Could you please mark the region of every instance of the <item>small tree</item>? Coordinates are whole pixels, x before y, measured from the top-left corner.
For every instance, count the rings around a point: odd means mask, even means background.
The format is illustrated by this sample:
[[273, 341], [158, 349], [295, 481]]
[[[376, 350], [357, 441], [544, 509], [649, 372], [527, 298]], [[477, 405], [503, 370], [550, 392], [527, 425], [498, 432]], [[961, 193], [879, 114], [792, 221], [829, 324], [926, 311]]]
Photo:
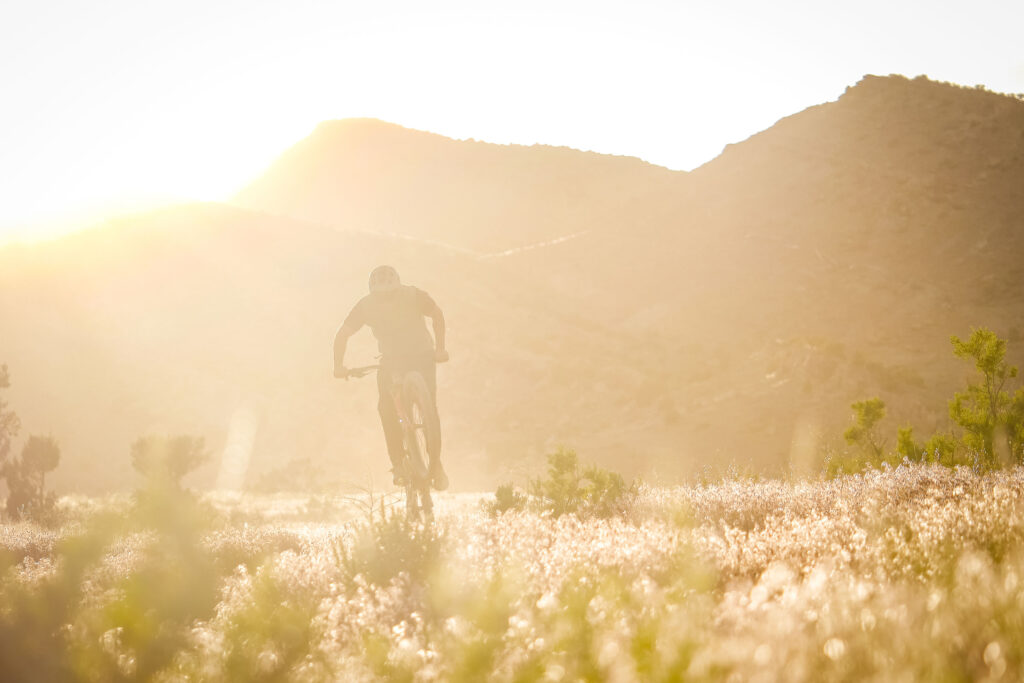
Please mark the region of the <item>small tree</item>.
[[622, 510], [636, 494], [636, 483], [627, 486], [620, 474], [605, 470], [593, 465], [581, 467], [576, 451], [560, 447], [555, 453], [548, 455], [548, 478], [530, 480], [528, 487], [529, 494], [535, 498], [540, 508], [551, 511], [555, 516], [571, 513], [608, 517]]
[[[20, 429], [20, 423], [16, 414], [8, 408], [7, 403], [0, 398], [0, 474], [6, 465], [12, 441]], [[8, 369], [6, 365], [0, 365], [0, 389], [9, 388], [10, 384]]]
[[9, 492], [6, 507], [8, 515], [16, 518], [27, 515], [34, 516], [53, 508], [56, 498], [52, 492], [48, 494], [45, 490], [45, 474], [57, 467], [60, 460], [60, 447], [54, 438], [33, 435], [26, 442], [19, 459], [8, 463], [4, 469]]
[[909, 426], [905, 426], [898, 429], [896, 450], [901, 459], [905, 459], [913, 462], [922, 460], [925, 453], [925, 447], [915, 441], [913, 433], [913, 427]]
[[930, 462], [935, 462], [947, 466], [966, 465], [970, 462], [968, 458], [964, 457], [963, 449], [953, 435], [948, 433], [935, 433], [924, 445], [924, 449]]
[[950, 337], [956, 357], [972, 361], [981, 375], [980, 382], [969, 383], [965, 391], [956, 393], [949, 403], [950, 417], [964, 429], [964, 445], [982, 454], [989, 466], [995, 464], [996, 441], [997, 435], [1004, 439], [1008, 454], [1017, 463], [1024, 461], [1024, 389], [1019, 389], [1013, 396], [1005, 390], [1008, 380], [1017, 377], [1018, 369], [1005, 361], [1007, 342], [988, 329], [978, 327], [965, 342], [955, 336]]
[[203, 437], [180, 435], [175, 437], [163, 436], [150, 436], [139, 438], [132, 444], [130, 453], [133, 468], [143, 476], [150, 485], [165, 486], [180, 489], [182, 478], [203, 463], [208, 458]]
[[854, 402], [851, 406], [854, 412], [854, 423], [844, 433], [845, 440], [852, 445], [856, 445], [862, 448], [875, 458], [881, 458], [883, 453], [884, 440], [880, 439], [875, 429], [876, 424], [886, 415], [885, 403], [878, 396], [861, 401]]

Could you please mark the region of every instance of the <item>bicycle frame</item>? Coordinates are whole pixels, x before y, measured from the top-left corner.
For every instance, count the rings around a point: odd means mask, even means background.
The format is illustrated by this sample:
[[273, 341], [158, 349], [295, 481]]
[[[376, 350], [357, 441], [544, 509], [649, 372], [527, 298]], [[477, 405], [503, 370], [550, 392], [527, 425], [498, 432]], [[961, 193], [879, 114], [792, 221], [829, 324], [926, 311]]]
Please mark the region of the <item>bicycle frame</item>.
[[[390, 395], [394, 404], [399, 420], [403, 425], [412, 423], [406, 414], [406, 410], [402, 397], [401, 377], [397, 373], [391, 373], [387, 386]], [[381, 371], [381, 365], [373, 365], [350, 369], [349, 376], [359, 378], [364, 376], [374, 370]]]
[[[399, 423], [403, 430], [405, 442], [403, 445], [406, 464], [406, 494], [407, 506], [410, 516], [417, 516], [421, 506], [428, 518], [432, 518], [433, 502], [430, 493], [430, 485], [425, 473], [416, 473], [408, 440], [416, 439], [416, 430], [423, 430], [425, 426], [416, 423], [408, 412], [403, 394], [402, 374], [392, 371], [389, 377], [385, 377], [387, 389], [393, 401]], [[374, 370], [379, 373], [383, 370], [379, 364], [350, 369], [349, 376], [359, 378]]]

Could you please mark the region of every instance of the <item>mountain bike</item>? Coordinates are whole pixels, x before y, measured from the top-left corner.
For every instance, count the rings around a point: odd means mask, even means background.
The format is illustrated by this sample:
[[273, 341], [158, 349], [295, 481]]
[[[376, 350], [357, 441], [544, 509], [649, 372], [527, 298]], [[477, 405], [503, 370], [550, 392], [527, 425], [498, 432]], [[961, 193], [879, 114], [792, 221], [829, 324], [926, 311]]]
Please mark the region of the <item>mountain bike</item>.
[[[429, 520], [433, 515], [433, 503], [430, 491], [429, 463], [431, 458], [436, 458], [440, 449], [440, 423], [436, 407], [422, 375], [417, 370], [403, 373], [395, 372], [386, 378], [388, 390], [393, 401], [403, 431], [406, 502], [407, 514], [414, 519], [422, 515]], [[362, 377], [374, 370], [382, 371], [380, 365], [371, 365], [348, 370], [349, 377]]]

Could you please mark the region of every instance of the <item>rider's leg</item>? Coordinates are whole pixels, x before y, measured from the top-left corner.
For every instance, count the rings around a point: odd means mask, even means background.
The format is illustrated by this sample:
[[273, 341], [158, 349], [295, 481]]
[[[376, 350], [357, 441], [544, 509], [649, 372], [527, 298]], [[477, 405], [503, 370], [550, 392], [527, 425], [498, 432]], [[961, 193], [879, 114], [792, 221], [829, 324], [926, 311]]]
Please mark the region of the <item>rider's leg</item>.
[[382, 369], [378, 372], [378, 409], [383, 429], [389, 457], [392, 463], [392, 469], [395, 475], [395, 484], [400, 484], [399, 478], [405, 478], [404, 465], [404, 449], [402, 429], [389, 389], [385, 385], [385, 378], [388, 372]]

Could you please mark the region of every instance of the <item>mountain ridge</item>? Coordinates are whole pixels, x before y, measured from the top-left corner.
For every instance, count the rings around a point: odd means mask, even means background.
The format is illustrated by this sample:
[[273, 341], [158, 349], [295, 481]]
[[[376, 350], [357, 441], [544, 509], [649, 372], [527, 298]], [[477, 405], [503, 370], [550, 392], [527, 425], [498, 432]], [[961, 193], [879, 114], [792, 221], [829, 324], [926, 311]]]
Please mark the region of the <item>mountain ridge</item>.
[[[261, 414], [253, 472], [305, 455], [346, 473], [386, 475], [370, 385], [336, 384], [329, 375], [330, 338], [350, 305], [364, 292], [367, 271], [382, 261], [396, 264], [405, 280], [429, 290], [447, 311], [453, 362], [440, 370], [442, 410], [456, 479], [478, 488], [541, 463], [544, 451], [564, 442], [603, 464], [633, 474], [656, 471], [670, 479], [733, 459], [772, 471], [787, 466], [797, 434], [813, 433], [821, 449], [841, 431], [850, 401], [881, 394], [894, 418], [927, 432], [945, 426], [945, 401], [966, 373], [948, 349], [948, 337], [985, 324], [1011, 340], [1011, 360], [1017, 360], [1024, 303], [1024, 101], [990, 93], [901, 77], [868, 77], [836, 100], [793, 114], [688, 174], [562, 148], [511, 147], [413, 135], [416, 145], [344, 155], [332, 144], [269, 171], [241, 205], [201, 204], [126, 217], [101, 228], [40, 245], [0, 248], [0, 319], [19, 321], [0, 336], [0, 357], [12, 370], [12, 402], [30, 431], [52, 430], [69, 450], [61, 487], [126, 485], [125, 464], [129, 441], [149, 431], [200, 431], [216, 453], [226, 440], [234, 410], [249, 409]], [[373, 343], [366, 333], [353, 341], [353, 353], [371, 359]]]

